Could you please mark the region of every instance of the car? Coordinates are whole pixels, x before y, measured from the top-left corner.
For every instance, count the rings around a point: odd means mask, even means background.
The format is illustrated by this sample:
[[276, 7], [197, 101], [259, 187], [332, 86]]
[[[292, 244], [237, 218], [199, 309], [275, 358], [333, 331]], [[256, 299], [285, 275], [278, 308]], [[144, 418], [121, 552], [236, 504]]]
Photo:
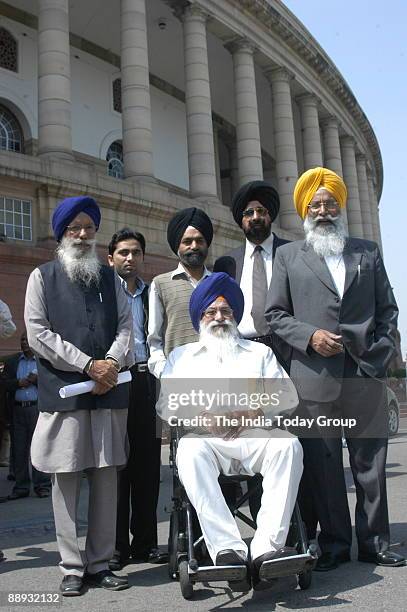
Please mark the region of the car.
[[399, 421], [400, 415], [399, 402], [396, 395], [393, 390], [389, 387], [387, 387], [388, 413], [388, 430], [389, 436], [393, 436], [397, 434], [399, 427]]

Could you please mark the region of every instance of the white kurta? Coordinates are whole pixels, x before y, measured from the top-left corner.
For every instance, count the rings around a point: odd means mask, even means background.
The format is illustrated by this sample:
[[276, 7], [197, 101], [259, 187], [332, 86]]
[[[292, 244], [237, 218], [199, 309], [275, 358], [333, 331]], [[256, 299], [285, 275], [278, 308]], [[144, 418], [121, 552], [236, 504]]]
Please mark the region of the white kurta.
[[[267, 552], [279, 549], [285, 544], [302, 472], [302, 448], [298, 440], [287, 432], [275, 429], [271, 431], [246, 429], [238, 438], [231, 440], [216, 437], [189, 435], [182, 438], [178, 446], [177, 461], [179, 476], [196, 511], [209, 553], [214, 562], [219, 551], [229, 549], [247, 551], [247, 546], [241, 537], [235, 521], [226, 504], [218, 482], [218, 475], [246, 474], [250, 476], [260, 472], [263, 477], [263, 492], [260, 510], [257, 519], [257, 529], [251, 544], [251, 554], [254, 559]], [[256, 378], [264, 377], [275, 378], [288, 378], [269, 348], [262, 344], [240, 339], [238, 343], [237, 353], [229, 363], [214, 363], [203, 343], [191, 343], [175, 349], [170, 354], [162, 377], [185, 378]]]

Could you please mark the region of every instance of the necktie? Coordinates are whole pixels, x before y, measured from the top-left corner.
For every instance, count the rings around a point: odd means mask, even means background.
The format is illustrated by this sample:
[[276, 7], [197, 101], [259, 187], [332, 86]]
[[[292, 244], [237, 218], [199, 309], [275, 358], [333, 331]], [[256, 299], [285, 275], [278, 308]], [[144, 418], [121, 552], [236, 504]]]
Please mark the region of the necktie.
[[267, 285], [267, 278], [264, 261], [262, 255], [263, 249], [261, 245], [257, 245], [254, 250], [253, 259], [252, 293], [252, 309], [251, 313], [256, 330], [259, 335], [266, 335], [268, 328], [264, 315], [265, 313], [266, 297], [268, 288]]

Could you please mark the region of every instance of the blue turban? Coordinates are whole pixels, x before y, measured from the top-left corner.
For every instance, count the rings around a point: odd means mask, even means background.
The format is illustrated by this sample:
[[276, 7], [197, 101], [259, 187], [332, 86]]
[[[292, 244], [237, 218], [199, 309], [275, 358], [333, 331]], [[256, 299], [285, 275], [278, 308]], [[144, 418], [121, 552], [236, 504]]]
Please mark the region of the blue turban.
[[93, 221], [97, 230], [100, 224], [101, 216], [100, 210], [98, 205], [94, 199], [88, 196], [80, 196], [67, 198], [59, 203], [53, 212], [52, 221], [52, 226], [55, 237], [58, 242], [60, 241], [66, 229], [70, 223], [78, 214], [83, 213], [87, 214]]
[[221, 272], [215, 272], [203, 279], [194, 290], [191, 296], [189, 306], [189, 310], [192, 323], [196, 331], [199, 331], [200, 320], [204, 311], [220, 296], [224, 297], [233, 311], [235, 321], [239, 324], [243, 316], [244, 304], [244, 296], [238, 284], [227, 273]]

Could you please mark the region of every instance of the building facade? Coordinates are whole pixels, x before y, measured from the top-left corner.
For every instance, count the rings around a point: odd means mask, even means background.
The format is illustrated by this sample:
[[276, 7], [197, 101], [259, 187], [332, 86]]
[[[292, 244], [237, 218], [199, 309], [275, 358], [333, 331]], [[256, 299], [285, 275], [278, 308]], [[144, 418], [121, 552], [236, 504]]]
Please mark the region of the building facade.
[[[291, 200], [298, 175], [310, 167], [325, 165], [343, 176], [349, 191], [347, 221], [350, 235], [380, 241], [378, 208], [383, 178], [381, 154], [373, 129], [342, 75], [304, 25], [278, 0], [45, 0], [12, 0], [0, 3], [0, 295], [10, 306], [21, 331], [25, 285], [31, 269], [52, 257], [55, 246], [49, 221], [56, 202], [70, 195], [91, 194], [102, 206], [102, 223], [97, 236], [101, 255], [115, 230], [125, 225], [141, 231], [147, 239], [146, 279], [175, 265], [166, 241], [167, 220], [178, 210], [194, 204], [204, 208], [213, 220], [215, 231], [210, 261], [241, 242], [241, 233], [234, 223], [229, 208], [232, 195], [243, 182], [263, 178], [272, 182], [280, 192], [281, 210], [275, 225], [280, 236], [294, 239], [302, 237], [302, 227]], [[3, 353], [17, 347], [17, 339], [1, 349]]]

